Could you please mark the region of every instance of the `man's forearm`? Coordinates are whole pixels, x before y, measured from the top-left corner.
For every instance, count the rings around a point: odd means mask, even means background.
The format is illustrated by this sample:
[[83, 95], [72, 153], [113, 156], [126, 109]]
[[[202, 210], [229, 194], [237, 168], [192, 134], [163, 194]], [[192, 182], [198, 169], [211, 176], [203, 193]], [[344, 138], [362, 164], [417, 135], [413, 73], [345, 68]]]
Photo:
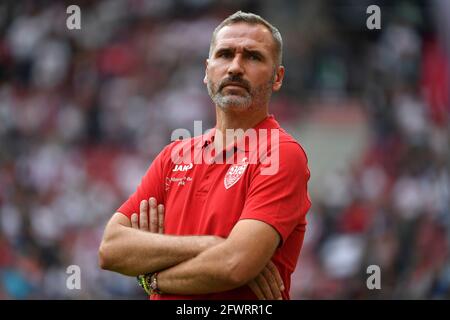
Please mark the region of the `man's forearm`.
[[157, 279], [159, 288], [163, 293], [174, 294], [204, 294], [225, 291], [237, 288], [247, 284], [255, 278], [264, 268], [273, 256], [280, 241], [279, 235], [275, 229], [264, 222], [250, 219], [243, 219], [236, 224], [226, 240], [221, 243], [206, 250], [195, 257], [159, 273]]
[[139, 230], [124, 226], [121, 226], [104, 239], [100, 248], [100, 263], [102, 268], [121, 273], [126, 275], [133, 276], [161, 270], [171, 267], [194, 257], [203, 251], [221, 242], [221, 238], [213, 236], [175, 236], [152, 233]]
[[224, 243], [222, 243], [201, 253], [195, 257], [165, 270], [158, 274], [158, 284], [159, 288], [163, 293], [172, 294], [205, 294], [230, 290], [245, 285], [238, 280], [233, 278], [233, 271], [236, 267], [232, 259], [232, 254]]

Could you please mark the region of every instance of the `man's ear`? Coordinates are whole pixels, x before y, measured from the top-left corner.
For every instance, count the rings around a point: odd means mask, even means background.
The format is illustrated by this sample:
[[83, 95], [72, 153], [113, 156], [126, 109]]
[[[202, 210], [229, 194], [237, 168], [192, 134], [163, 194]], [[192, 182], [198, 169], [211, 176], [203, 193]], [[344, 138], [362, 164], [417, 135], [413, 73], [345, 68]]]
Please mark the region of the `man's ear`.
[[205, 75], [203, 80], [204, 84], [207, 84], [208, 80], [207, 76], [207, 72], [209, 61], [209, 59], [206, 59], [205, 62]]
[[282, 85], [282, 82], [284, 78], [285, 73], [285, 69], [284, 66], [281, 65], [277, 67], [277, 72], [276, 70], [274, 82], [272, 86], [272, 89], [274, 92], [279, 91]]

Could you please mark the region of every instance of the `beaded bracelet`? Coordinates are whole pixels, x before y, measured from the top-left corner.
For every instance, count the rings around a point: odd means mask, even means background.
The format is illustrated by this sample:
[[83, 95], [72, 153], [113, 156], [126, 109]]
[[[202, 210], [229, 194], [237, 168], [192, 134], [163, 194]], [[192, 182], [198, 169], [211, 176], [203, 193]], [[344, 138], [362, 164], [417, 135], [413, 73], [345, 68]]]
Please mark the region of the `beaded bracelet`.
[[151, 291], [146, 280], [146, 277], [150, 275], [148, 274], [144, 274], [146, 275], [141, 275], [137, 276], [137, 280], [139, 284], [144, 290], [147, 294], [148, 295], [152, 294], [151, 293]]

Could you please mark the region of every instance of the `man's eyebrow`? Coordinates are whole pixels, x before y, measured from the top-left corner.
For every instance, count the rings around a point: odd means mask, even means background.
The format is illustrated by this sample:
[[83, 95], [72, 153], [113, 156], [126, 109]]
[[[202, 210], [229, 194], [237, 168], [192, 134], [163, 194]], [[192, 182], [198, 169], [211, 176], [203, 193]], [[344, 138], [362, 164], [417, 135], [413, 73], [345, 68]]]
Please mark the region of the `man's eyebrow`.
[[255, 49], [248, 49], [244, 48], [244, 51], [245, 53], [257, 55], [261, 57], [265, 57], [264, 53], [262, 51]]
[[[265, 56], [265, 54], [261, 51], [257, 49], [252, 49], [244, 48], [244, 52], [247, 54], [251, 54], [256, 55], [262, 58], [266, 57]], [[216, 49], [215, 54], [227, 52], [235, 52], [236, 49], [232, 47], [220, 47]]]
[[229, 52], [233, 52], [236, 50], [230, 47], [220, 47], [216, 49], [215, 53], [218, 54], [216, 53]]

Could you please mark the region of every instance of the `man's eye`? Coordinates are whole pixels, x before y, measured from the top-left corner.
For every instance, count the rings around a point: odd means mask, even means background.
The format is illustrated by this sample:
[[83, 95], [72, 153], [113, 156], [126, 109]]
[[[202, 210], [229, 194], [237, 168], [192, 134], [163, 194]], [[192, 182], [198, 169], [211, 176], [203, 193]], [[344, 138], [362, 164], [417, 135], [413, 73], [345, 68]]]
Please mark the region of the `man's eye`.
[[218, 55], [218, 57], [226, 58], [230, 58], [231, 57], [231, 53], [227, 52], [220, 52]]
[[261, 59], [258, 55], [254, 54], [252, 54], [251, 56], [250, 54], [250, 59], [253, 60], [260, 61]]

